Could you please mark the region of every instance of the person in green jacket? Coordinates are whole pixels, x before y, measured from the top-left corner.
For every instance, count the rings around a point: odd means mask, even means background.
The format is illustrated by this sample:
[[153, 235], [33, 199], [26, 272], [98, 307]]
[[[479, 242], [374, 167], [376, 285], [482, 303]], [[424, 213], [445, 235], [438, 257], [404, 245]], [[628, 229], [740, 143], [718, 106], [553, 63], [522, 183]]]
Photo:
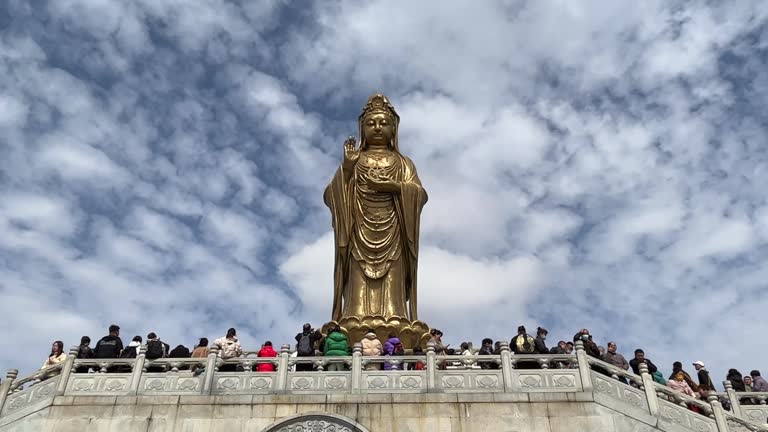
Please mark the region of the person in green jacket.
[[[347, 337], [337, 325], [336, 327], [331, 330], [325, 340], [323, 352], [324, 356], [345, 356], [350, 355], [350, 349]], [[342, 361], [338, 363], [332, 363], [327, 366], [326, 371], [341, 371], [345, 370], [345, 365]]]

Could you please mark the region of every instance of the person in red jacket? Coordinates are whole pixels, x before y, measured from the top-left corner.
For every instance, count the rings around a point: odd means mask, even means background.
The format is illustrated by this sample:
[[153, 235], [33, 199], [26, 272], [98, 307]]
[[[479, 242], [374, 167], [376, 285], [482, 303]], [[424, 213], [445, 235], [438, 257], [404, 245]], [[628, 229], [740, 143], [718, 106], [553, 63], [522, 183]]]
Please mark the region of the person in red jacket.
[[[273, 348], [271, 341], [266, 341], [258, 353], [258, 357], [277, 357], [277, 353]], [[257, 368], [256, 366], [258, 372], [275, 372], [275, 365], [271, 363], [258, 363]]]

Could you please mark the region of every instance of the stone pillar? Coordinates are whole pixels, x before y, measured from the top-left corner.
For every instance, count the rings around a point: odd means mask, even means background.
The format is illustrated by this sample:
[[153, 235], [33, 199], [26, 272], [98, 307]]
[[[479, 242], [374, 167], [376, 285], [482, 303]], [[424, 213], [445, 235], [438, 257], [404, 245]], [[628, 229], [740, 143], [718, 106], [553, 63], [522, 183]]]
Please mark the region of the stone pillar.
[[76, 358], [79, 351], [79, 346], [73, 346], [70, 350], [60, 372], [60, 378], [57, 386], [56, 393], [57, 396], [64, 395], [74, 364]]
[[18, 375], [18, 369], [9, 369], [6, 375], [6, 379], [0, 385], [0, 412], [1, 414], [8, 394], [12, 386], [14, 381]]
[[427, 342], [426, 357], [426, 362], [425, 366], [427, 382], [427, 392], [437, 392], [439, 391], [436, 384], [437, 376], [437, 371], [436, 373], [437, 366], [435, 358], [436, 355], [434, 342]]
[[730, 381], [727, 380], [723, 382], [724, 387], [731, 405], [731, 412], [738, 417], [742, 417], [742, 414], [740, 400], [735, 391]]
[[139, 346], [139, 351], [134, 363], [129, 388], [129, 395], [137, 395], [139, 391], [139, 387], [142, 375], [144, 371], [146, 360], [146, 345]]
[[500, 342], [500, 369], [501, 369], [505, 392], [515, 392], [513, 376], [514, 371], [511, 360], [511, 353], [509, 345], [507, 342]]
[[359, 341], [353, 345], [352, 359], [351, 370], [352, 374], [351, 381], [351, 390], [353, 394], [360, 393], [362, 389], [362, 345]]
[[277, 381], [275, 387], [275, 391], [278, 393], [283, 393], [286, 391], [288, 374], [289, 370], [290, 346], [289, 344], [282, 344], [281, 347], [277, 372]]
[[642, 381], [648, 404], [650, 415], [656, 417], [659, 413], [659, 408], [658, 397], [655, 388], [655, 384], [647, 366], [645, 363], [639, 363], [639, 370], [641, 375]]
[[210, 349], [206, 364], [204, 380], [202, 391], [202, 395], [210, 395], [212, 391], [214, 377], [219, 350], [217, 346], [215, 345], [210, 348]]
[[593, 384], [591, 378], [591, 368], [590, 368], [588, 356], [584, 348], [584, 344], [582, 340], [577, 340], [575, 344], [576, 355], [577, 357], [578, 367], [582, 385], [582, 391], [587, 392], [593, 391]]
[[729, 431], [723, 408], [719, 401], [718, 396], [712, 394], [707, 397], [707, 401], [708, 401], [712, 408], [714, 419], [715, 420], [718, 432], [727, 432]]

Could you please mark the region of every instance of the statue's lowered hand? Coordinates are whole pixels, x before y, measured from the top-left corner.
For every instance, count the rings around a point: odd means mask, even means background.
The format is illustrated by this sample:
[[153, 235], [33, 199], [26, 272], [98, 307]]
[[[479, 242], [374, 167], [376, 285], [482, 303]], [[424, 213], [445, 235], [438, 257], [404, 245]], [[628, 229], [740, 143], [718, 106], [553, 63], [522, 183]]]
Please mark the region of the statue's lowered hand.
[[395, 193], [399, 193], [401, 188], [400, 183], [388, 177], [384, 176], [379, 177], [370, 179], [370, 188], [378, 192]]

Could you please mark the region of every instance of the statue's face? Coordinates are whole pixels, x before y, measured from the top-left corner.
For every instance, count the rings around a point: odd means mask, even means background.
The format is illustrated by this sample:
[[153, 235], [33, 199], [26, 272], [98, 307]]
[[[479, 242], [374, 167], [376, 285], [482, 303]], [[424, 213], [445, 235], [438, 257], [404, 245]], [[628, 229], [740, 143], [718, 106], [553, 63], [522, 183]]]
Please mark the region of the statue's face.
[[394, 134], [394, 123], [392, 119], [389, 115], [382, 113], [376, 113], [365, 118], [363, 125], [363, 132], [366, 142], [370, 145], [378, 147], [388, 147], [392, 141]]

